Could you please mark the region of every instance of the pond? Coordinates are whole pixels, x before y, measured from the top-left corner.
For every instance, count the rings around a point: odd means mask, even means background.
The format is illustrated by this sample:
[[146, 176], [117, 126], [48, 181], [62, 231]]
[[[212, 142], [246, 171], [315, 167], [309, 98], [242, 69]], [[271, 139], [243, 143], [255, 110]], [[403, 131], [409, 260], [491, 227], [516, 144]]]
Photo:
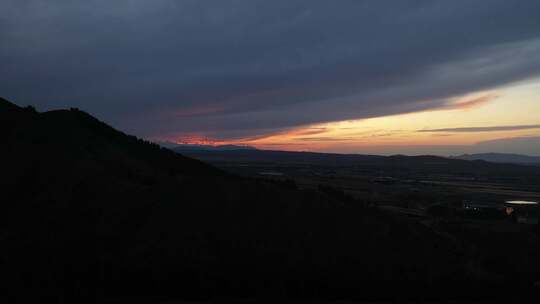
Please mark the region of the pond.
[[538, 205], [538, 202], [530, 201], [516, 200], [512, 200], [510, 201], [506, 201], [507, 204], [516, 205]]

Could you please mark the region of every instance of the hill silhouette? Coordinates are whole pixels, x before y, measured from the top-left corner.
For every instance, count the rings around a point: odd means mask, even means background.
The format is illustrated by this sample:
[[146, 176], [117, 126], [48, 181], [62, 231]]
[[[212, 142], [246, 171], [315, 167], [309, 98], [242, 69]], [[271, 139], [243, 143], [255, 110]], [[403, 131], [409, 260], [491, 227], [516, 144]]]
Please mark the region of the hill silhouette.
[[256, 148], [251, 146], [245, 145], [234, 145], [230, 144], [222, 145], [213, 145], [195, 144], [175, 143], [164, 141], [166, 142], [155, 142], [163, 147], [180, 152], [185, 151], [189, 152], [190, 151], [228, 151], [257, 150]]
[[466, 154], [450, 157], [454, 159], [471, 160], [481, 160], [489, 162], [502, 163], [509, 163], [529, 165], [540, 165], [540, 157], [536, 156], [531, 156], [518, 154], [504, 153], [479, 153], [475, 154]]
[[32, 108], [21, 108], [5, 100], [0, 100], [0, 130], [3, 141], [1, 152], [2, 168], [0, 179], [3, 197], [0, 213], [0, 255], [2, 286], [9, 303], [51, 301], [59, 303], [134, 302], [138, 299], [142, 302], [182, 299], [299, 298], [305, 299], [370, 298], [440, 296], [465, 294], [499, 283], [483, 273], [459, 243], [418, 223], [399, 218], [369, 207], [363, 202], [327, 191], [300, 191], [293, 184], [236, 177], [198, 161], [113, 129], [85, 112], [75, 109], [38, 113]]

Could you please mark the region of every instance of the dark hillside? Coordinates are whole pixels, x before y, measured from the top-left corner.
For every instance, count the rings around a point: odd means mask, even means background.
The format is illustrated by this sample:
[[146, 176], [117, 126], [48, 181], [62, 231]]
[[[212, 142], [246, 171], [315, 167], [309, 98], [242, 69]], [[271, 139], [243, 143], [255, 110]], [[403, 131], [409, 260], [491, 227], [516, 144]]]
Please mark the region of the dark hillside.
[[319, 298], [381, 298], [411, 296], [449, 297], [474, 291], [481, 294], [484, 287], [506, 283], [502, 280], [485, 280], [486, 276], [470, 257], [468, 251], [453, 240], [422, 225], [369, 208], [361, 201], [315, 191], [299, 191], [287, 184], [231, 176], [215, 168], [115, 130], [86, 113], [76, 109], [37, 113], [31, 108], [20, 108], [3, 100], [0, 104], [0, 130], [3, 141], [1, 152], [2, 168], [0, 182], [3, 199], [0, 209], [0, 277], [7, 303], [51, 301], [57, 303], [105, 302], [124, 299], [133, 304], [133, 296], [146, 303], [150, 300], [274, 297]]
[[508, 163], [530, 165], [540, 165], [540, 157], [536, 156], [532, 156], [516, 154], [504, 153], [480, 153], [476, 154], [466, 154], [450, 157], [455, 159], [470, 160], [481, 160], [489, 162], [504, 163]]

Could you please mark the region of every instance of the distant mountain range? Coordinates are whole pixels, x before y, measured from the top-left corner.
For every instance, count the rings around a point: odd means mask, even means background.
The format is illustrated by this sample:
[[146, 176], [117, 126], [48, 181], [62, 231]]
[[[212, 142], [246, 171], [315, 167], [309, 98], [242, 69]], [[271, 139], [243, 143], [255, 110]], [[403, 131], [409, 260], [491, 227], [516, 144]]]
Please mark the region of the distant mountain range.
[[[220, 155], [218, 154], [204, 154], [215, 152], [233, 152], [235, 157], [246, 157], [252, 160], [255, 158], [260, 158], [260, 160], [269, 160], [274, 159], [280, 161], [288, 162], [294, 160], [306, 163], [333, 162], [354, 162], [360, 160], [387, 159], [386, 156], [377, 155], [355, 154], [320, 153], [314, 152], [299, 152], [260, 150], [254, 147], [246, 145], [214, 145], [192, 144], [182, 144], [170, 142], [157, 142], [157, 144], [179, 153], [193, 156], [198, 159], [201, 155], [205, 156]], [[519, 154], [503, 153], [479, 153], [475, 154], [464, 154], [456, 156], [450, 156], [449, 159], [470, 161], [481, 160], [488, 162], [513, 164], [532, 165], [540, 165], [540, 157]], [[390, 158], [403, 158], [411, 160], [416, 158], [415, 156], [395, 155]], [[442, 160], [443, 158], [435, 156], [416, 156], [417, 159], [429, 157], [433, 157]]]
[[257, 150], [256, 148], [251, 146], [245, 145], [214, 145], [192, 144], [185, 144], [169, 142], [158, 142], [156, 143], [162, 146], [179, 152], [184, 151], [225, 151], [248, 150]]
[[529, 165], [480, 161], [473, 161], [428, 155], [418, 156], [395, 155], [391, 156], [352, 154], [345, 154], [259, 150], [233, 150], [227, 151], [193, 150], [179, 151], [172, 149], [180, 154], [212, 164], [224, 169], [229, 168], [228, 164], [242, 164], [249, 165], [255, 168], [260, 165], [269, 166], [273, 165], [279, 167], [283, 165], [290, 166], [317, 166], [349, 168], [349, 170], [357, 170], [374, 172], [384, 172], [393, 176], [399, 176], [403, 178], [422, 175], [449, 175], [480, 178], [488, 177], [493, 178], [503, 176], [507, 178], [511, 178], [514, 182], [526, 184], [531, 183], [540, 183], [540, 171], [538, 167]]
[[[284, 163], [338, 164], [342, 165], [376, 161], [385, 162], [392, 160], [398, 160], [403, 164], [429, 161], [433, 163], [444, 163], [450, 160], [464, 160], [469, 161], [482, 160], [488, 162], [506, 164], [535, 165], [540, 165], [540, 157], [516, 154], [500, 153], [491, 153], [465, 154], [457, 156], [451, 156], [447, 158], [427, 155], [419, 156], [396, 155], [390, 156], [359, 154], [344, 154], [309, 152], [303, 152], [260, 150], [250, 146], [226, 145], [219, 146], [187, 144], [163, 143], [158, 143], [161, 145], [179, 153], [199, 159], [213, 162], [222, 158], [235, 161], [272, 161]], [[452, 162], [448, 165], [463, 167], [464, 163], [457, 163]]]
[[516, 154], [498, 153], [481, 153], [477, 154], [464, 154], [459, 156], [455, 156], [449, 157], [453, 159], [468, 160], [481, 160], [489, 162], [502, 163], [524, 164], [531, 165], [540, 165], [540, 157]]

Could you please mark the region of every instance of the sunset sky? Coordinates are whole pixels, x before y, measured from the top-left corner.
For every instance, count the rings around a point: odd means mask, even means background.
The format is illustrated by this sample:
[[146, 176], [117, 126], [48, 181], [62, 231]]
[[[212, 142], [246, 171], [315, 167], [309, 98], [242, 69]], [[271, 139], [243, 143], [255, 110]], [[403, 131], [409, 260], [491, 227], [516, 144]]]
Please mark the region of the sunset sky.
[[33, 104], [39, 110], [78, 107], [122, 130], [151, 140], [194, 143], [251, 145], [262, 149], [385, 154], [432, 154], [447, 155], [482, 152], [506, 152], [540, 155], [540, 0], [406, 0], [402, 1], [316, 0], [117, 0], [61, 1], [5, 0], [0, 3], [0, 95], [21, 105]]

